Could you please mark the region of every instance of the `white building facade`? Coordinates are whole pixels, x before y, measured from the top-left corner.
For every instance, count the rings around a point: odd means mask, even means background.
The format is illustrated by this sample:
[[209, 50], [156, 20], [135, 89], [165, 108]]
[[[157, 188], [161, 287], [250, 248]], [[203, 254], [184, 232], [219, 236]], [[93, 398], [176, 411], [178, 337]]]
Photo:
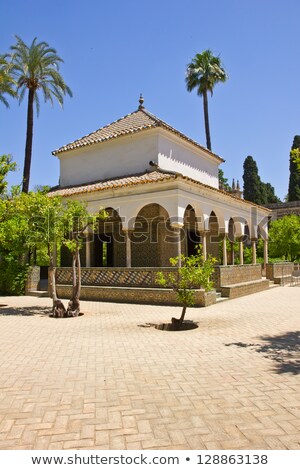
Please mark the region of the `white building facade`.
[[[146, 110], [141, 99], [139, 108], [134, 112], [86, 136], [60, 148], [52, 153], [60, 159], [60, 185], [52, 189], [51, 194], [85, 201], [89, 212], [94, 214], [105, 208], [111, 214], [107, 221], [100, 223], [97, 233], [89, 234], [84, 257], [84, 264], [88, 267], [116, 267], [169, 266], [169, 257], [181, 254], [189, 255], [193, 253], [197, 244], [202, 243], [203, 256], [214, 255], [222, 265], [244, 263], [243, 254], [245, 243], [252, 245], [252, 264], [256, 264], [256, 244], [259, 236], [264, 240], [264, 263], [267, 264], [268, 222], [269, 210], [234, 196], [219, 189], [218, 172], [222, 159], [172, 127]], [[234, 241], [239, 243], [238, 256], [234, 254]]]

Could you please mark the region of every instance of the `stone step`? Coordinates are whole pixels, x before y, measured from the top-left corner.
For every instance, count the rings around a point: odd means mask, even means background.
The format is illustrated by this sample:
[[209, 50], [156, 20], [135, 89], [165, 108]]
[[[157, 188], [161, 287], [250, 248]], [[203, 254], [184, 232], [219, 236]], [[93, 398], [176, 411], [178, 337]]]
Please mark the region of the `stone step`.
[[269, 288], [269, 280], [265, 279], [256, 280], [239, 283], [225, 286], [221, 286], [220, 291], [222, 296], [231, 299], [236, 298], [265, 290]]
[[49, 295], [48, 291], [41, 291], [35, 290], [31, 290], [27, 292], [28, 297], [29, 296], [42, 297], [49, 297]]
[[229, 299], [228, 297], [222, 297], [222, 296], [221, 292], [216, 292], [216, 302], [218, 303], [226, 300], [230, 300]]

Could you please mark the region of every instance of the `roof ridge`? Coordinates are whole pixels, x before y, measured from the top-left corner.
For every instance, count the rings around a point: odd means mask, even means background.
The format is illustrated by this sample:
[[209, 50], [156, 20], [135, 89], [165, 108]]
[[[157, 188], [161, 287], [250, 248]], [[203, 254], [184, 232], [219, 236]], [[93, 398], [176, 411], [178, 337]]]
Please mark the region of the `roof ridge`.
[[141, 111], [138, 109], [134, 111], [123, 116], [118, 119], [107, 124], [98, 128], [97, 129], [74, 140], [52, 151], [52, 154], [54, 154], [65, 147], [66, 147], [80, 141], [81, 140], [89, 137], [99, 131], [117, 123], [130, 116], [135, 114], [139, 111]]
[[[153, 127], [160, 127], [169, 131], [186, 141], [199, 148], [211, 156], [217, 159], [221, 162], [225, 161], [216, 154], [206, 148], [193, 139], [189, 137], [152, 113], [143, 107], [140, 107], [132, 112], [83, 136], [56, 149], [51, 153], [54, 155], [70, 150], [74, 150], [81, 147], [88, 146], [106, 141], [126, 135], [135, 133]], [[126, 128], [126, 119], [133, 117], [132, 123], [131, 121]], [[143, 122], [143, 116], [149, 119]], [[133, 116], [137, 116], [136, 120]], [[125, 121], [123, 128], [122, 124]]]

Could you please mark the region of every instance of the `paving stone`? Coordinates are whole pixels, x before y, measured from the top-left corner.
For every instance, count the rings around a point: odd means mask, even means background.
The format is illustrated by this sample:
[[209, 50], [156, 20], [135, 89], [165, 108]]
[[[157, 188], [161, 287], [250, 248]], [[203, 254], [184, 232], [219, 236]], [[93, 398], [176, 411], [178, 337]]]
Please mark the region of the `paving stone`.
[[[0, 302], [9, 306], [0, 309], [1, 347], [0, 366], [0, 449], [137, 449], [300, 449], [300, 420], [299, 347], [295, 338], [300, 329], [299, 305], [300, 286], [278, 288], [200, 309], [188, 309], [187, 318], [199, 322], [199, 329], [174, 333], [137, 326], [143, 323], [167, 322], [181, 311], [176, 307], [119, 304], [82, 301], [83, 317], [60, 320], [49, 318], [47, 313], [51, 303], [50, 299], [27, 297], [1, 297]], [[21, 315], [25, 311], [33, 315]]]

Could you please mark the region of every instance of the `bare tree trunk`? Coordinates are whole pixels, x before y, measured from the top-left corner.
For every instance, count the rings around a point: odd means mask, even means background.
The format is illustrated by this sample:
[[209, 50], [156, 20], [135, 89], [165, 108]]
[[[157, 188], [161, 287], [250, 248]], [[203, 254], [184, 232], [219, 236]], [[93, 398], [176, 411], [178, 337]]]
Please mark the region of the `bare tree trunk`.
[[72, 296], [68, 304], [67, 313], [68, 316], [72, 316], [74, 317], [79, 315], [80, 311], [80, 302], [79, 302], [81, 286], [81, 268], [79, 248], [77, 243], [76, 251], [73, 255], [72, 263], [73, 279], [73, 283]]
[[211, 152], [211, 146], [210, 129], [209, 124], [208, 105], [208, 100], [207, 93], [206, 89], [203, 93], [203, 99], [204, 117], [205, 124], [206, 140], [207, 147]]
[[53, 259], [53, 255], [51, 252], [50, 246], [48, 246], [49, 262], [49, 285], [50, 297], [52, 298], [53, 302], [53, 316], [59, 318], [65, 317], [66, 315], [66, 310], [62, 302], [57, 298], [56, 285], [56, 269], [54, 266]]
[[173, 328], [176, 330], [180, 329], [182, 324], [184, 320], [185, 315], [187, 307], [188, 306], [184, 305], [182, 310], [181, 317], [179, 319], [172, 317], [171, 321], [172, 323]]

